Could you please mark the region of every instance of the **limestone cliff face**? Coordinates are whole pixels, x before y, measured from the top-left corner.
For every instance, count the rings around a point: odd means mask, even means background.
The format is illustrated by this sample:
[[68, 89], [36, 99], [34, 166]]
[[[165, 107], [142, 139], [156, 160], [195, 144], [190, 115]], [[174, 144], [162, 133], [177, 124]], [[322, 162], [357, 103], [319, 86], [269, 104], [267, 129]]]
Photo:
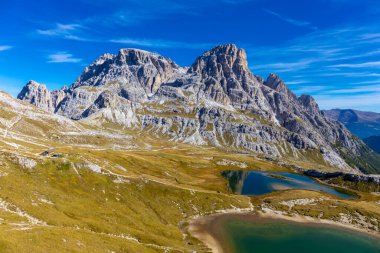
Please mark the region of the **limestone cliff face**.
[[312, 160], [350, 172], [357, 170], [354, 163], [347, 164], [343, 157], [351, 156], [356, 157], [360, 155], [365, 144], [356, 138], [342, 125], [325, 117], [312, 97], [308, 95], [296, 96], [277, 75], [271, 74], [266, 80], [255, 75], [249, 70], [245, 51], [231, 44], [216, 47], [198, 57], [189, 68], [179, 66], [169, 59], [153, 53], [135, 49], [121, 49], [117, 55], [105, 54], [85, 69], [81, 76], [63, 93], [46, 91], [46, 87], [28, 83], [18, 98], [73, 119], [102, 122], [105, 120], [120, 124], [124, 127], [131, 127], [160, 136], [165, 136], [174, 141], [179, 141], [196, 145], [208, 145], [240, 151], [254, 152], [279, 159], [289, 158], [301, 160]]
[[105, 54], [98, 59], [86, 68], [78, 79], [71, 86], [67, 95], [62, 104], [55, 109], [60, 114], [75, 119], [79, 119], [83, 117], [83, 112], [92, 105], [104, 91], [109, 91], [133, 102], [141, 102], [146, 100], [155, 93], [161, 84], [176, 78], [179, 73], [185, 71], [169, 59], [156, 54], [141, 50], [135, 49], [121, 49], [117, 55]]
[[50, 111], [54, 112], [55, 109], [61, 101], [65, 98], [66, 94], [67, 87], [64, 87], [60, 90], [55, 90], [50, 92], [47, 88], [46, 85], [38, 83], [34, 81], [29, 81], [23, 88], [16, 98], [26, 101], [36, 106], [44, 109]]
[[263, 114], [269, 115], [269, 106], [260, 89], [261, 84], [253, 74], [249, 70], [245, 51], [231, 44], [219, 46], [199, 56], [188, 71], [188, 74], [199, 78], [194, 86], [196, 88], [198, 100], [201, 99], [211, 100], [224, 105], [242, 109], [247, 109], [259, 111]]

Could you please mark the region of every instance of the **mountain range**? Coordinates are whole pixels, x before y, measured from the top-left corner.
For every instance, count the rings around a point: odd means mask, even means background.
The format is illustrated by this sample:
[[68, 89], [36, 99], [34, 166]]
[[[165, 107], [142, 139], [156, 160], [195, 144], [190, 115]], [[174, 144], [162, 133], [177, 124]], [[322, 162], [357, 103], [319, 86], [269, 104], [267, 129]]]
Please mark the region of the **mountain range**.
[[199, 56], [190, 67], [181, 67], [171, 60], [158, 54], [136, 49], [121, 49], [116, 55], [104, 54], [87, 67], [74, 83], [59, 90], [49, 91], [46, 86], [34, 81], [28, 82], [19, 94], [17, 98], [53, 113], [75, 121], [82, 121], [101, 129], [127, 129], [176, 142], [200, 146], [211, 146], [236, 152], [243, 152], [265, 157], [267, 159], [293, 163], [299, 166], [320, 166], [326, 168], [334, 168], [348, 172], [380, 173], [380, 158], [342, 124], [326, 116], [330, 113], [320, 111], [317, 102], [309, 95], [296, 96], [277, 75], [271, 74], [265, 79], [252, 73], [249, 68], [245, 51], [232, 44], [226, 44], [214, 48]]
[[331, 110], [327, 110], [323, 111], [326, 116], [332, 119], [340, 122], [346, 126], [349, 130], [360, 138], [364, 139], [371, 136], [380, 136], [380, 113], [362, 111], [349, 109], [333, 109]]

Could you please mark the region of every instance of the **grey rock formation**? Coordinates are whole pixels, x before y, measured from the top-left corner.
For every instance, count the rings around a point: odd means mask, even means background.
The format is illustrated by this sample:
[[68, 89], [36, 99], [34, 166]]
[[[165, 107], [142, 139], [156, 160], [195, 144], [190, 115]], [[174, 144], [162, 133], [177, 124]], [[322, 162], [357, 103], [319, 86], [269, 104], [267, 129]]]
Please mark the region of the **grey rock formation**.
[[25, 85], [17, 97], [18, 99], [23, 100], [43, 109], [54, 112], [59, 103], [64, 99], [66, 95], [67, 88], [66, 86], [59, 90], [55, 90], [50, 92], [44, 84], [41, 84], [31, 80]]
[[377, 185], [380, 185], [380, 176], [378, 175], [362, 175], [352, 174], [340, 172], [332, 172], [330, 173], [322, 172], [314, 170], [307, 170], [303, 172], [305, 175], [318, 178], [322, 180], [328, 180], [333, 178], [342, 177], [343, 179], [344, 180], [352, 182], [358, 182], [373, 183]]
[[[349, 172], [355, 172], [358, 168], [364, 171], [366, 168], [344, 158], [348, 156], [356, 157], [362, 154], [366, 147], [364, 143], [357, 139], [342, 125], [325, 117], [312, 97], [307, 95], [299, 97], [291, 92], [279, 76], [272, 74], [265, 80], [255, 75], [249, 70], [245, 51], [231, 44], [214, 47], [203, 54], [188, 68], [179, 67], [171, 60], [153, 53], [135, 49], [121, 49], [117, 55], [105, 54], [85, 69], [81, 76], [57, 99], [59, 103], [54, 102], [50, 95], [50, 102], [41, 101], [37, 103], [28, 95], [23, 95], [19, 98], [41, 107], [47, 104], [57, 113], [76, 120], [83, 119], [101, 124], [104, 120], [117, 123], [124, 127], [132, 127], [159, 136], [165, 136], [171, 140], [200, 145], [209, 145], [238, 151], [253, 152], [280, 159], [291, 159], [317, 162]], [[21, 92], [27, 94], [31, 93], [43, 98], [46, 91], [40, 92]]]
[[117, 55], [105, 54], [98, 59], [86, 68], [78, 79], [70, 87], [68, 96], [65, 99], [55, 110], [60, 114], [75, 119], [79, 119], [83, 117], [83, 112], [95, 102], [104, 91], [109, 91], [133, 102], [141, 102], [146, 100], [155, 93], [161, 84], [176, 79], [179, 74], [185, 71], [169, 59], [156, 54], [141, 50], [135, 49], [121, 49]]

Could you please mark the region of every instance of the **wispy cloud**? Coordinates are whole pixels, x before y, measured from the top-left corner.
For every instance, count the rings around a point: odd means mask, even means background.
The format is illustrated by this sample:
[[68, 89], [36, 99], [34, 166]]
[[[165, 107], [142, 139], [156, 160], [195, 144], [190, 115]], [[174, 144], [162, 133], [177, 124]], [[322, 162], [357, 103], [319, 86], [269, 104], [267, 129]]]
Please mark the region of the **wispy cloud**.
[[362, 37], [360, 38], [365, 39], [369, 39], [380, 38], [380, 33], [367, 33], [360, 36]]
[[60, 51], [62, 52], [58, 52], [48, 55], [48, 62], [51, 63], [77, 63], [82, 61], [82, 59], [80, 58], [76, 58], [71, 54], [64, 51]]
[[311, 81], [305, 80], [295, 80], [291, 81], [286, 81], [286, 84], [289, 85], [295, 85], [308, 83]]
[[[322, 108], [344, 107], [349, 108], [365, 108], [378, 111], [380, 107], [380, 63], [379, 58], [380, 48], [379, 25], [365, 26], [352, 26], [346, 27], [337, 27], [329, 29], [318, 29], [298, 38], [270, 47], [260, 47], [248, 46], [248, 55], [251, 69], [257, 74], [266, 75], [271, 72], [278, 72], [285, 81], [297, 95], [305, 93], [315, 96]], [[377, 38], [379, 42], [374, 42]]]
[[91, 16], [84, 19], [79, 22], [83, 24], [99, 25], [107, 27], [112, 27], [116, 25], [121, 26], [131, 26], [139, 24], [149, 20], [164, 19], [168, 17], [172, 14], [177, 14], [190, 15], [194, 14], [194, 6], [185, 1], [165, 0], [158, 1], [154, 0], [146, 0], [142, 1], [132, 0], [126, 0], [122, 1], [118, 1], [117, 8], [112, 12]]
[[352, 87], [344, 89], [339, 89], [331, 90], [324, 93], [326, 94], [346, 94], [363, 93], [367, 93], [380, 92], [380, 81], [377, 85], [373, 85], [359, 86]]
[[380, 73], [366, 72], [329, 72], [325, 73], [321, 73], [320, 76], [325, 76], [330, 77], [328, 76], [337, 77], [337, 76], [344, 77], [380, 77]]
[[378, 26], [372, 27], [350, 26], [352, 27], [341, 27], [314, 31], [306, 35], [274, 47], [263, 47], [259, 48], [249, 47], [248, 52], [249, 59], [253, 58], [255, 62], [261, 62], [258, 66], [252, 65], [251, 69], [261, 72], [279, 72], [287, 73], [286, 78], [292, 80], [294, 74], [305, 76], [311, 83], [319, 84], [324, 77], [341, 78], [354, 77], [358, 79], [361, 78], [376, 77], [380, 75], [376, 70], [380, 68], [380, 63], [377, 58], [380, 53], [379, 48], [380, 44], [362, 44], [362, 37], [373, 37]]
[[82, 31], [84, 28], [82, 25], [73, 23], [71, 24], [66, 24], [56, 23], [54, 27], [47, 29], [38, 29], [37, 28], [36, 33], [43, 36], [57, 37], [71, 40], [84, 41], [89, 41], [91, 40], [80, 35]]
[[12, 49], [12, 46], [6, 45], [0, 45], [0, 51], [6, 51]]
[[114, 39], [110, 40], [110, 42], [127, 45], [154, 48], [176, 48], [197, 49], [206, 49], [216, 45], [215, 44], [209, 43], [192, 43], [176, 41], [167, 40], [153, 39], [148, 39], [128, 38], [122, 38], [118, 39]]
[[379, 68], [380, 66], [380, 61], [373, 61], [369, 62], [356, 63], [346, 64], [341, 64], [331, 65], [328, 67], [337, 68]]
[[[311, 86], [307, 86], [295, 87], [293, 90], [294, 93], [299, 95], [304, 94], [308, 94], [323, 91], [329, 88], [327, 86], [323, 86], [309, 85]], [[290, 82], [285, 83], [288, 84], [290, 84]]]
[[286, 72], [300, 70], [308, 68], [312, 62], [313, 63], [316, 60], [312, 59], [301, 59], [301, 60], [293, 62], [286, 62], [272, 63], [260, 65], [255, 65], [250, 67], [253, 71], [258, 70], [267, 70], [271, 72]]
[[298, 20], [287, 17], [280, 14], [271, 10], [264, 8], [263, 10], [268, 13], [286, 22], [296, 26], [303, 27], [307, 27], [313, 29], [318, 29], [317, 27], [312, 25], [310, 22], [306, 21]]

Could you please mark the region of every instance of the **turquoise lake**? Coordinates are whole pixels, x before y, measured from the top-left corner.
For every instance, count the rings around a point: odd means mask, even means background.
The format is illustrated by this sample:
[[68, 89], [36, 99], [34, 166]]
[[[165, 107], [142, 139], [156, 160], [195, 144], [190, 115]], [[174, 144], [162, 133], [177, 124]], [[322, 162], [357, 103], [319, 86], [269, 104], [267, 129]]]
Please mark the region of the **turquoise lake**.
[[276, 220], [261, 220], [257, 222], [238, 220], [240, 219], [229, 219], [223, 222], [221, 231], [225, 238], [224, 243], [230, 247], [227, 251], [235, 253], [329, 253], [380, 253], [380, 240], [371, 236], [337, 228], [330, 226], [323, 226], [297, 223], [283, 222]]
[[302, 189], [311, 190], [328, 193], [345, 199], [353, 199], [355, 196], [342, 192], [335, 188], [318, 182], [306, 176], [297, 174], [282, 172], [269, 172], [247, 171], [226, 171], [222, 173], [228, 180], [231, 190], [238, 194], [252, 196], [258, 196], [276, 191], [292, 189]]

